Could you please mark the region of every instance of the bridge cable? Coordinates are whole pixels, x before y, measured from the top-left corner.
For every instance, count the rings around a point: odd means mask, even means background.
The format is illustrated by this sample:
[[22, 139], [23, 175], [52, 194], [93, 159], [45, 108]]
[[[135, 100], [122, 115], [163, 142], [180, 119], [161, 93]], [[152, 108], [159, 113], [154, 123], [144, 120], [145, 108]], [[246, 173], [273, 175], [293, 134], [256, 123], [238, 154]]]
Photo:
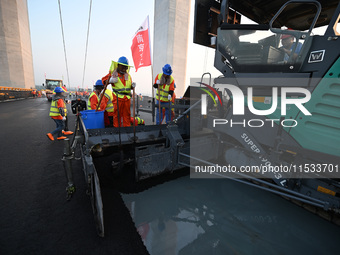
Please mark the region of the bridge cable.
[[59, 7], [60, 21], [61, 25], [62, 35], [64, 50], [64, 51], [65, 58], [66, 68], [67, 73], [68, 85], [70, 89], [70, 85], [69, 74], [67, 60], [66, 49], [64, 35], [63, 25], [62, 18], [61, 9], [60, 0], [58, 0]]
[[92, 4], [92, 0], [90, 0], [89, 16], [88, 21], [88, 28], [87, 32], [86, 47], [85, 52], [84, 67], [83, 72], [82, 85], [82, 89], [84, 86], [84, 81], [85, 75], [86, 63], [87, 57], [88, 41], [89, 37], [90, 23], [91, 14]]

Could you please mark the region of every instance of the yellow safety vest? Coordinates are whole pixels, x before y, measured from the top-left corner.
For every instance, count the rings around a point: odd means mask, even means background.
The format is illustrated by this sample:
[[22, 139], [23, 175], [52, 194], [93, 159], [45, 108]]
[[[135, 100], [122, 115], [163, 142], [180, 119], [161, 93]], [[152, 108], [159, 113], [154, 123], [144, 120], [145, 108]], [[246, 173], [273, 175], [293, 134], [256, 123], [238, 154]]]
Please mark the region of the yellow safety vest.
[[[131, 117], [131, 121], [133, 125], [133, 120], [135, 120], [134, 122], [138, 125], [145, 125], [145, 121], [139, 117], [135, 117], [135, 119], [132, 118], [134, 117]], [[137, 120], [137, 124], [136, 122]]]
[[106, 88], [104, 95], [105, 96], [110, 100], [108, 102], [105, 110], [108, 112], [112, 112], [114, 111], [113, 100], [113, 95], [111, 90], [107, 89]]
[[[165, 84], [166, 85], [163, 89], [163, 86], [164, 84], [160, 84], [160, 86], [159, 93], [160, 91], [160, 96], [159, 96], [158, 92], [158, 88], [157, 91], [156, 96], [156, 100], [159, 100], [159, 97], [160, 97], [160, 101], [166, 102], [170, 101], [168, 99], [170, 85], [174, 80], [174, 79], [171, 75], [170, 77], [170, 82], [169, 84]], [[158, 75], [158, 80], [161, 80], [161, 78], [163, 74], [161, 73], [159, 74]]]
[[[132, 82], [131, 77], [128, 73], [128, 80], [125, 81], [125, 87], [124, 85], [121, 81], [119, 77], [117, 77], [118, 79], [118, 81], [113, 88], [114, 90], [118, 91], [118, 97], [120, 98], [124, 98], [125, 95], [129, 99], [132, 97], [130, 96], [131, 90], [131, 86]], [[113, 92], [117, 97], [117, 93], [113, 91]]]
[[[60, 116], [61, 116], [60, 112], [57, 106], [57, 103], [60, 98], [56, 99], [58, 100], [52, 100], [50, 110], [49, 116], [53, 117]], [[63, 100], [63, 105], [65, 116], [67, 116], [67, 110], [65, 102]]]
[[144, 124], [144, 120], [139, 117], [135, 117], [136, 121], [137, 119], [138, 125]]
[[99, 98], [95, 92], [92, 92], [88, 99], [88, 101], [87, 105], [88, 105], [87, 109], [90, 110], [91, 110], [91, 104], [90, 100], [92, 96], [96, 96], [99, 103]]

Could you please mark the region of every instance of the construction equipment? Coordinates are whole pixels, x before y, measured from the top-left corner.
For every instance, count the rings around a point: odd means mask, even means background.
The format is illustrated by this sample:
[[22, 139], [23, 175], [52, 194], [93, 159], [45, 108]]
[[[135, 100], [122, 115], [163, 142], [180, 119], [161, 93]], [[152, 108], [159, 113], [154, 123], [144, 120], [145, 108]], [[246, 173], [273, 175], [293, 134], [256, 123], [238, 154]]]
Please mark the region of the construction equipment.
[[53, 92], [56, 87], [61, 87], [63, 86], [63, 82], [62, 80], [46, 79], [45, 80], [45, 86], [44, 84], [46, 91], [46, 96], [48, 100], [48, 101], [52, 101]]
[[[214, 80], [214, 88], [219, 88], [225, 99], [222, 116], [212, 109], [206, 113], [206, 126], [215, 133], [223, 150], [220, 160], [216, 162], [204, 162], [193, 154], [190, 155], [216, 171], [216, 163], [230, 167], [224, 171], [231, 174], [211, 173], [217, 176], [231, 178], [281, 195], [305, 206], [328, 219], [339, 223], [340, 195], [339, 171], [340, 161], [340, 107], [340, 60], [339, 21], [340, 5], [339, 1], [309, 0], [288, 1], [282, 0], [275, 1], [225, 0], [221, 1], [195, 0], [195, 29], [194, 42], [215, 49], [215, 60], [214, 65], [223, 75]], [[293, 43], [288, 50], [284, 48], [282, 40], [290, 37]], [[317, 28], [323, 28], [321, 35], [317, 35]], [[206, 103], [207, 97], [201, 97]], [[202, 111], [208, 107], [204, 106]]]
[[[65, 170], [68, 182], [67, 193], [68, 201], [72, 195], [68, 188], [72, 186], [72, 191], [75, 190], [74, 184], [72, 178], [72, 167], [71, 160], [76, 159], [75, 155], [77, 148], [79, 148], [84, 172], [88, 185], [88, 189], [91, 199], [99, 236], [104, 236], [104, 228], [103, 209], [100, 185], [113, 185], [117, 181], [124, 181], [127, 188], [131, 191], [137, 188], [138, 183], [150, 178], [166, 173], [171, 173], [184, 167], [180, 160], [179, 152], [189, 154], [188, 140], [189, 138], [189, 125], [188, 110], [182, 114], [187, 117], [177, 120], [177, 124], [173, 123], [169, 125], [148, 125], [114, 128], [88, 129], [84, 123], [81, 112], [86, 109], [86, 102], [81, 99], [72, 100], [71, 106], [73, 114], [77, 114], [76, 128], [72, 143], [65, 141], [65, 153], [63, 157]], [[189, 161], [185, 159], [187, 166]]]
[[[130, 127], [91, 129], [87, 128], [79, 112], [85, 110], [86, 104], [83, 100], [72, 100], [72, 110], [77, 116], [76, 130], [72, 143], [65, 142], [66, 149], [64, 157], [69, 186], [74, 190], [69, 160], [74, 159], [75, 150], [79, 145], [83, 168], [88, 185], [99, 235], [104, 237], [104, 220], [100, 186], [121, 182], [132, 192], [138, 191], [138, 184], [159, 175], [177, 172], [184, 168], [191, 168], [192, 177], [214, 177], [229, 178], [280, 195], [304, 206], [333, 222], [339, 223], [340, 203], [340, 184], [338, 180], [340, 163], [340, 109], [340, 60], [339, 21], [340, 5], [338, 0], [260, 1], [216, 0], [195, 0], [195, 29], [194, 42], [215, 49], [215, 66], [223, 75], [215, 79], [213, 85], [204, 83], [202, 79], [198, 86], [188, 88], [182, 101], [190, 99], [190, 106], [185, 102], [176, 102], [175, 108], [185, 106], [180, 115], [167, 125], [150, 125]], [[289, 52], [284, 50], [280, 43], [282, 34], [293, 36], [296, 40]], [[313, 35], [316, 27], [326, 26], [324, 35]], [[241, 20], [249, 18], [253, 24], [243, 25]], [[68, 191], [68, 198], [73, 194]]]

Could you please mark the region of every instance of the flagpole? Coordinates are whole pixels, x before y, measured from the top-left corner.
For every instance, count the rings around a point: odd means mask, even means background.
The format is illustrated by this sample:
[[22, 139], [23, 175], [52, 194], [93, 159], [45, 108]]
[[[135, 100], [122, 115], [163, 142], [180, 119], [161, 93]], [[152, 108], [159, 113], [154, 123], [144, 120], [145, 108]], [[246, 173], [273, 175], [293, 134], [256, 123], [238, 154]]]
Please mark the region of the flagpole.
[[[149, 48], [151, 64], [151, 74], [152, 92], [152, 122], [154, 125], [155, 121], [155, 98], [153, 84], [154, 84], [153, 67], [153, 52], [151, 50], [150, 30], [149, 21], [149, 15], [147, 16], [148, 24], [148, 32], [149, 44]], [[151, 59], [151, 55], [152, 53], [152, 57]]]
[[[153, 67], [152, 65], [151, 50], [150, 33], [149, 18], [149, 14], [137, 31], [134, 36], [132, 42], [131, 50], [134, 63], [136, 67], [136, 73], [139, 67], [140, 68], [144, 66], [151, 66], [151, 80], [153, 81]], [[152, 83], [152, 120], [153, 124], [155, 122], [154, 118], [155, 114], [155, 96], [153, 86], [153, 82]], [[146, 43], [146, 41], [148, 45], [149, 46], [144, 48], [144, 43]], [[144, 50], [148, 52], [145, 54]], [[142, 58], [146, 56], [146, 59]], [[148, 60], [145, 63], [144, 60]], [[147, 34], [144, 32], [147, 31]]]
[[[155, 96], [154, 91], [155, 89], [153, 87], [154, 82], [153, 69], [153, 52], [151, 50], [150, 32], [150, 29], [148, 30], [149, 44], [149, 50], [151, 56], [151, 54], [152, 52], [152, 59], [151, 57], [150, 55], [151, 62], [151, 75], [152, 91], [152, 122], [154, 125], [155, 121]], [[147, 16], [148, 20], [148, 25], [149, 23], [149, 16]]]
[[152, 121], [154, 125], [155, 122], [155, 98], [153, 84], [154, 84], [153, 81], [154, 81], [153, 76], [153, 67], [151, 64], [151, 71], [152, 79], [151, 77], [152, 87]]

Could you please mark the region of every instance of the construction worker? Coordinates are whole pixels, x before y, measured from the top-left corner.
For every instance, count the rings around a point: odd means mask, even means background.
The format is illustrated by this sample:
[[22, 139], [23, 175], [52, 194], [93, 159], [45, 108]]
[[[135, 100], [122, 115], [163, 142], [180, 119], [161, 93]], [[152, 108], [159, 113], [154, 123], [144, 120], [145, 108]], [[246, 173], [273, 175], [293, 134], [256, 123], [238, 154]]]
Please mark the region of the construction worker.
[[136, 118], [131, 117], [130, 119], [131, 123], [132, 126], [135, 119], [135, 126], [140, 125], [145, 125], [145, 121], [139, 117], [134, 117]]
[[[98, 105], [99, 101], [100, 94], [104, 87], [104, 86], [101, 79], [97, 80], [94, 86], [94, 90], [91, 94], [88, 99], [88, 110], [96, 110]], [[100, 110], [100, 107], [97, 109]]]
[[36, 90], [32, 90], [32, 92], [31, 92], [34, 99], [36, 98], [36, 94], [37, 94]]
[[[67, 97], [69, 93], [68, 92], [65, 84], [63, 85], [61, 86], [63, 87], [56, 87], [53, 91], [53, 95], [57, 94], [56, 93], [56, 89], [59, 88], [61, 88], [63, 90], [63, 94], [64, 100], [68, 105], [69, 103], [70, 105], [71, 101], [66, 99], [66, 97]], [[71, 135], [74, 133], [71, 131], [69, 131], [68, 126], [68, 118], [66, 114], [66, 120], [64, 122], [64, 130], [61, 132], [65, 135]]]
[[[153, 87], [157, 89], [156, 96], [156, 103], [158, 104], [160, 103], [162, 108], [163, 106], [165, 109], [166, 123], [168, 124], [170, 122], [169, 103], [171, 104], [172, 97], [174, 93], [175, 85], [174, 87], [175, 82], [174, 78], [171, 76], [172, 72], [172, 67], [168, 64], [166, 64], [162, 69], [163, 73], [158, 74], [155, 78], [155, 82], [153, 86]], [[163, 113], [160, 114], [159, 109], [159, 107], [157, 107], [156, 118], [156, 124], [160, 124], [163, 117], [162, 118]]]
[[112, 85], [114, 111], [113, 114], [113, 123], [114, 127], [119, 127], [123, 124], [124, 127], [131, 125], [130, 119], [131, 115], [130, 107], [131, 101], [131, 90], [136, 87], [136, 84], [132, 82], [131, 75], [130, 77], [129, 70], [130, 68], [127, 57], [121, 56], [116, 63], [114, 60], [111, 65], [109, 74], [102, 78], [103, 84], [109, 79], [108, 83]]
[[[104, 92], [104, 94], [99, 108], [102, 110], [104, 110], [104, 119], [105, 127], [113, 127], [113, 121], [114, 107], [115, 107], [113, 104], [113, 94], [111, 90], [107, 88], [106, 89]], [[97, 82], [99, 83], [98, 80]], [[103, 85], [103, 82], [102, 83]]]
[[[293, 55], [292, 58], [293, 61], [295, 61], [302, 48], [302, 43], [300, 42], [296, 43], [293, 35], [289, 34], [282, 34], [281, 37], [281, 41], [282, 47], [279, 48], [285, 53], [284, 56], [284, 61], [288, 61], [291, 55]], [[292, 30], [293, 29], [288, 28], [288, 30]], [[293, 51], [295, 47], [295, 51], [293, 53]]]
[[50, 110], [49, 116], [55, 121], [56, 125], [56, 129], [50, 133], [47, 133], [47, 137], [51, 140], [54, 141], [54, 135], [57, 134], [57, 140], [62, 140], [66, 139], [66, 136], [63, 136], [63, 130], [65, 125], [64, 123], [66, 119], [67, 110], [66, 107], [63, 94], [63, 89], [59, 87], [58, 87], [54, 90], [55, 92], [54, 96], [53, 94]]

